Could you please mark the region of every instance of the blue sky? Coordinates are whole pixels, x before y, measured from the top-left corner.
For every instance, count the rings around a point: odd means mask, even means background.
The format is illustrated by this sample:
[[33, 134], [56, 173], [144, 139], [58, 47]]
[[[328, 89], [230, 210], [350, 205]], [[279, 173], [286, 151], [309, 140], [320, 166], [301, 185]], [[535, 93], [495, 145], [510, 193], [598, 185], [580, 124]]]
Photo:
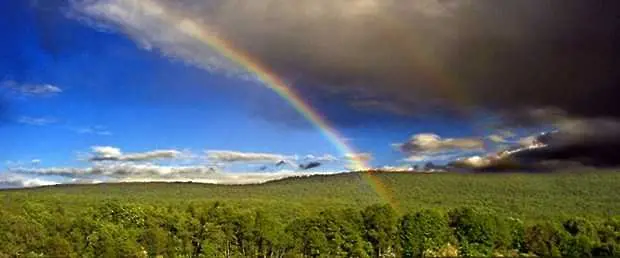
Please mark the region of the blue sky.
[[[35, 21], [36, 8], [23, 1], [14, 6], [1, 9], [16, 11], [9, 20], [3, 20], [2, 28], [5, 34], [16, 36], [8, 41], [3, 41], [2, 51], [12, 57], [2, 62], [3, 80], [12, 80], [19, 84], [52, 84], [63, 90], [52, 96], [21, 96], [14, 94], [10, 96], [13, 122], [0, 127], [3, 149], [2, 160], [21, 160], [40, 159], [52, 166], [75, 165], [75, 152], [84, 151], [95, 145], [118, 146], [127, 151], [140, 151], [165, 148], [186, 148], [194, 150], [215, 149], [296, 154], [324, 154], [341, 155], [312, 125], [292, 126], [263, 119], [253, 113], [254, 101], [273, 101], [278, 108], [291, 109], [284, 100], [259, 83], [205, 71], [182, 62], [164, 57], [155, 51], [147, 51], [122, 34], [102, 32], [58, 14], [56, 28], [66, 35], [70, 43], [53, 51], [47, 50], [38, 34], [39, 26]], [[390, 143], [401, 142], [416, 132], [436, 132], [452, 136], [469, 133], [467, 125], [427, 120], [407, 122], [400, 121], [394, 126], [370, 122], [353, 128], [337, 128], [361, 151], [374, 153], [376, 164], [388, 164], [403, 158], [390, 150]], [[32, 125], [14, 122], [20, 117], [50, 118], [56, 121], [45, 125]], [[79, 133], [80, 129], [99, 127], [111, 134]], [[317, 107], [318, 112], [331, 112]], [[382, 130], [386, 125], [391, 130]]]
[[[160, 150], [174, 150], [192, 158], [160, 158], [143, 160], [151, 165], [188, 166], [222, 165], [208, 158], [208, 151], [230, 151], [239, 154], [269, 154], [280, 155], [298, 163], [311, 162], [314, 158], [330, 156], [335, 159], [328, 161], [321, 160], [321, 166], [311, 171], [341, 171], [346, 169], [346, 158], [312, 125], [306, 121], [283, 99], [209, 47], [178, 31], [163, 14], [148, 13], [154, 6], [167, 10], [164, 1], [147, 0], [128, 18], [124, 17], [127, 0], [101, 0], [83, 6], [62, 1], [3, 1], [0, 5], [0, 29], [7, 39], [0, 41], [0, 98], [0, 157], [6, 174], [16, 167], [59, 168], [87, 168], [95, 165], [92, 159], [110, 154], [96, 151], [96, 147], [106, 146], [115, 148], [125, 154], [142, 154]], [[421, 114], [404, 114], [400, 98], [379, 97], [369, 88], [335, 88], [331, 79], [307, 80], [302, 70], [297, 77], [281, 73], [309, 104], [344, 136], [347, 143], [361, 153], [371, 154], [369, 163], [375, 167], [408, 165], [407, 157], [422, 163], [432, 161], [441, 163], [451, 161], [440, 157], [449, 155], [452, 159], [496, 151], [504, 145], [514, 144], [541, 129], [513, 129], [503, 133], [492, 125], [498, 120], [489, 112], [471, 112], [466, 119], [432, 108]], [[298, 167], [274, 168], [273, 160], [235, 162], [218, 168], [224, 173], [288, 170], [299, 171]], [[127, 161], [120, 154], [105, 162]], [[312, 67], [299, 66], [309, 74], [313, 72]], [[120, 14], [112, 12], [111, 6], [123, 10]], [[288, 70], [274, 65], [278, 72]], [[491, 134], [502, 137], [490, 139]]]

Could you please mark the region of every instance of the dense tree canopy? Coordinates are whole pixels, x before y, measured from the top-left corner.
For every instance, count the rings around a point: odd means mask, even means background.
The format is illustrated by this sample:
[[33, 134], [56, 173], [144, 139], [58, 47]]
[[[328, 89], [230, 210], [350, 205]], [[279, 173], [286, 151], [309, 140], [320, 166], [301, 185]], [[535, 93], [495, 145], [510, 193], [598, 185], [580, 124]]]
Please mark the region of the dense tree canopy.
[[258, 207], [242, 209], [219, 202], [212, 202], [158, 206], [113, 200], [107, 200], [84, 208], [81, 212], [68, 213], [58, 204], [47, 202], [26, 202], [9, 210], [0, 210], [0, 257], [209, 257], [408, 257], [431, 256], [513, 256], [526, 254], [542, 256], [620, 256], [620, 218], [614, 217], [592, 221], [582, 218], [527, 222], [469, 208], [459, 208], [446, 212], [426, 209], [398, 214], [390, 205], [371, 205], [360, 210], [348, 209], [326, 209], [308, 216], [292, 218], [284, 217]]
[[462, 174], [450, 173], [426, 175], [418, 174], [379, 173], [375, 174], [392, 198], [390, 204], [373, 190], [359, 173], [288, 179], [267, 184], [234, 186], [179, 183], [136, 183], [62, 186], [0, 191], [0, 257], [297, 257], [331, 257], [510, 256], [527, 255], [546, 256], [620, 256], [620, 191], [617, 185], [620, 173], [610, 172], [535, 174]]

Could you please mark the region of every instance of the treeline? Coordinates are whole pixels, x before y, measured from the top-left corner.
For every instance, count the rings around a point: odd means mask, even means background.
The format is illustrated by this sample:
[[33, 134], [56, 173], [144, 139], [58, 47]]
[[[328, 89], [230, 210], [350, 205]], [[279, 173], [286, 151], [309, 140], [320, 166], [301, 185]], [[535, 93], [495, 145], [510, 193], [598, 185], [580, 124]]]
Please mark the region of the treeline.
[[373, 205], [360, 210], [326, 210], [306, 217], [284, 218], [259, 209], [239, 209], [220, 203], [177, 205], [163, 207], [140, 204], [130, 204], [118, 201], [106, 201], [75, 213], [66, 212], [61, 205], [28, 202], [16, 208], [0, 210], [0, 257], [389, 257], [448, 256], [521, 256], [525, 255], [586, 257], [597, 256], [620, 256], [620, 217], [594, 221], [578, 218], [545, 222], [525, 223], [518, 219], [502, 217], [468, 208], [460, 208], [444, 213], [433, 210], [421, 210], [399, 215], [389, 206]]

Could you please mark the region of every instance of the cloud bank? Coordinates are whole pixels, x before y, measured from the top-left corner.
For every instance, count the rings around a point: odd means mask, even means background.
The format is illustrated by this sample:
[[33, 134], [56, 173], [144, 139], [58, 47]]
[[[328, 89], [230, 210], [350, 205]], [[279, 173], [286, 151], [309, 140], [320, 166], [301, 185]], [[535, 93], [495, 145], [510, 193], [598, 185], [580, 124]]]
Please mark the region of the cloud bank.
[[48, 181], [37, 179], [33, 179], [27, 176], [59, 176], [70, 178], [70, 180], [66, 180], [62, 183], [91, 183], [114, 182], [185, 182], [189, 181], [202, 183], [223, 184], [254, 184], [291, 177], [306, 176], [317, 174], [316, 172], [280, 171], [276, 172], [250, 173], [238, 173], [222, 172], [213, 167], [205, 166], [165, 166], [150, 164], [120, 163], [122, 164], [115, 164], [97, 165], [92, 167], [82, 168], [15, 168], [10, 170], [11, 174], [20, 175], [4, 181], [0, 180], [0, 184], [6, 184], [10, 183], [15, 187], [25, 187], [42, 185], [57, 184], [57, 182]]
[[[120, 148], [109, 146], [93, 146], [85, 161], [89, 161], [88, 166], [82, 167], [40, 167], [40, 160], [34, 160], [29, 164], [21, 162], [7, 162], [8, 172], [11, 177], [0, 178], [0, 188], [17, 187], [26, 187], [53, 184], [84, 184], [108, 182], [168, 182], [187, 181], [218, 184], [255, 184], [290, 177], [305, 176], [330, 172], [311, 172], [305, 171], [324, 165], [318, 161], [331, 162], [336, 161], [336, 157], [326, 154], [321, 156], [307, 155], [300, 159], [298, 156], [289, 156], [278, 154], [258, 153], [231, 151], [207, 151], [206, 161], [191, 153], [172, 150], [155, 150], [136, 153], [123, 153]], [[247, 170], [254, 164], [263, 164], [259, 173], [237, 172], [223, 171], [224, 167], [234, 164], [243, 165]], [[296, 160], [304, 161], [303, 165], [297, 165]], [[56, 182], [46, 180], [51, 177], [56, 178]], [[269, 164], [273, 166], [273, 170], [267, 171]], [[178, 162], [187, 158], [188, 163]]]

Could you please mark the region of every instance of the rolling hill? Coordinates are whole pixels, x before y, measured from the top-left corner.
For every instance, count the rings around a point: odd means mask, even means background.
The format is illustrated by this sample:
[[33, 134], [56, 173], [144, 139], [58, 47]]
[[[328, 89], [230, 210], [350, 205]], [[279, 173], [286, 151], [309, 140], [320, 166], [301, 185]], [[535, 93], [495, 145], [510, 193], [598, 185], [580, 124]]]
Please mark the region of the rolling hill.
[[352, 173], [291, 178], [255, 185], [213, 185], [193, 183], [126, 183], [87, 185], [68, 185], [0, 191], [0, 198], [5, 209], [18, 208], [24, 201], [60, 205], [67, 210], [78, 210], [87, 205], [113, 199], [125, 202], [154, 205], [195, 203], [219, 201], [241, 208], [263, 208], [280, 214], [285, 217], [310, 214], [329, 208], [357, 208], [376, 203], [390, 203], [400, 212], [429, 208], [444, 210], [465, 206], [488, 210], [503, 215], [533, 220], [566, 216], [601, 218], [620, 214], [620, 172], [591, 170], [586, 171], [539, 174], [518, 173], [486, 174], [471, 174], [441, 173], [431, 174], [409, 173]]

